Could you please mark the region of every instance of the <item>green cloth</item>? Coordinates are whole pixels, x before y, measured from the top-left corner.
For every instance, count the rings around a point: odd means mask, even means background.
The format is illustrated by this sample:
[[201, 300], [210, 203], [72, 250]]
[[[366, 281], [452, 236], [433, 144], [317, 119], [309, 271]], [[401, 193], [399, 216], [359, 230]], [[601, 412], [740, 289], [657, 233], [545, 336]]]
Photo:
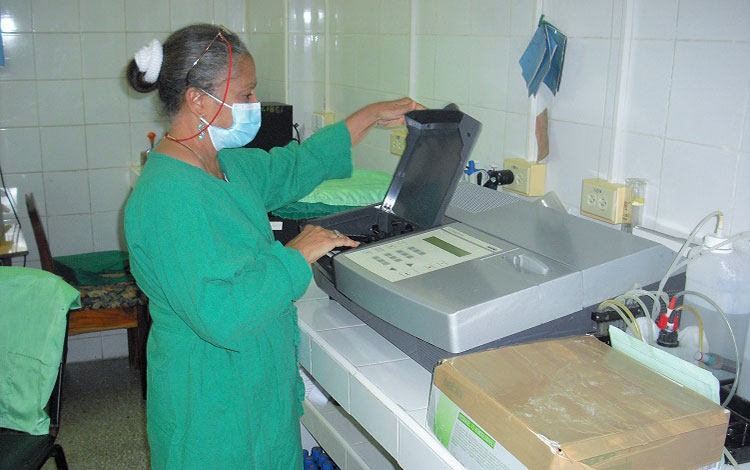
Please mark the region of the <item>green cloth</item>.
[[198, 168], [158, 153], [151, 153], [125, 209], [125, 232], [131, 259], [131, 272], [149, 299], [153, 322], [148, 341], [148, 373], [147, 428], [153, 469], [239, 469], [288, 470], [302, 467], [299, 428], [304, 388], [298, 373], [299, 330], [293, 301], [301, 297], [311, 281], [311, 268], [300, 253], [275, 242], [266, 213], [310, 192], [323, 179], [345, 177], [351, 173], [351, 139], [345, 124], [339, 123], [322, 129], [300, 145], [294, 142], [268, 153], [257, 149], [232, 149], [219, 152], [219, 161], [230, 182], [216, 179]]
[[273, 215], [287, 219], [298, 220], [320, 217], [337, 213], [357, 207], [365, 206], [381, 202], [384, 198], [392, 178], [388, 173], [378, 171], [354, 170], [351, 178], [341, 179], [334, 179], [325, 181], [319, 185], [309, 194], [298, 201], [288, 204], [273, 211]]
[[342, 179], [334, 179], [326, 181], [317, 186], [311, 193], [298, 201], [304, 203], [320, 203], [332, 206], [347, 206], [360, 207], [382, 202], [392, 179], [392, 175], [381, 171], [355, 170], [350, 178]]
[[321, 217], [342, 212], [348, 210], [352, 210], [352, 206], [345, 206], [329, 205], [321, 203], [313, 203], [293, 202], [282, 207], [272, 212], [272, 214], [286, 219], [299, 220]]
[[58, 276], [42, 270], [17, 267], [0, 267], [0, 348], [0, 427], [22, 431], [35, 435], [49, 434], [50, 419], [44, 409], [49, 401], [57, 376], [62, 356], [68, 310], [72, 308], [80, 308], [80, 295], [78, 291], [66, 283]]
[[55, 266], [55, 271], [59, 274], [68, 282], [75, 285], [104, 285], [124, 282], [129, 279], [128, 273], [129, 263], [128, 253], [124, 251], [104, 251], [56, 257], [54, 258]]

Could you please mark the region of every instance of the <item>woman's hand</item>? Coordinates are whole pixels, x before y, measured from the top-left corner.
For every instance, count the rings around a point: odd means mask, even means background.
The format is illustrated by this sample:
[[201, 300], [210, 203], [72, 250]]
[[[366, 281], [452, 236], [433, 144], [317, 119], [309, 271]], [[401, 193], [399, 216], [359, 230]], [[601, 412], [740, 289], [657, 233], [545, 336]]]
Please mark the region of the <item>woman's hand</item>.
[[390, 127], [404, 125], [404, 115], [409, 112], [416, 109], [425, 109], [425, 107], [410, 98], [403, 98], [398, 100], [373, 103], [361, 109], [350, 116], [346, 120], [346, 124], [349, 130], [353, 146], [360, 142], [374, 125], [378, 125]]
[[350, 238], [335, 231], [331, 231], [318, 226], [308, 225], [303, 228], [300, 234], [295, 237], [286, 244], [286, 247], [295, 249], [299, 251], [308, 263], [312, 263], [320, 258], [333, 249], [341, 246], [356, 247], [360, 244], [350, 239]]
[[398, 100], [376, 103], [372, 105], [376, 111], [376, 125], [391, 127], [405, 125], [404, 115], [409, 112], [416, 109], [425, 109], [425, 107], [414, 101], [410, 98], [403, 98]]

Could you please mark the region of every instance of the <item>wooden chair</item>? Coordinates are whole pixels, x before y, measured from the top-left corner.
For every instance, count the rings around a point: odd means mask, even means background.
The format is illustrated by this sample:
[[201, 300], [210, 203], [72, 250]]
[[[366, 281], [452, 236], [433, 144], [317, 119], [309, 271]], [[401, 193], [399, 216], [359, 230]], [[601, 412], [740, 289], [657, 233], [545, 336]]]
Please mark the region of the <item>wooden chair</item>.
[[[150, 317], [147, 311], [147, 299], [139, 289], [128, 272], [128, 281], [115, 284], [99, 285], [74, 285], [81, 293], [82, 309], [71, 312], [69, 318], [68, 335], [73, 336], [78, 334], [118, 329], [127, 329], [129, 360], [131, 368], [140, 369], [142, 396], [146, 399], [146, 342], [150, 325]], [[26, 202], [33, 231], [39, 252], [43, 270], [61, 275], [52, 256], [47, 238], [36, 207], [33, 194], [26, 194]]]

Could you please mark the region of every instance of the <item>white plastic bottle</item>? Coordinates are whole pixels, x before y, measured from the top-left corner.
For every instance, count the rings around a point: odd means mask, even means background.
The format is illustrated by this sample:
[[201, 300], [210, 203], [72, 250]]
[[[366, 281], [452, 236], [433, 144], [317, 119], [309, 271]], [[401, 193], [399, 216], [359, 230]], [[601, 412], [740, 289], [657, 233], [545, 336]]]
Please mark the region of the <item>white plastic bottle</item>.
[[[750, 252], [746, 241], [738, 241], [705, 253], [688, 264], [686, 275], [686, 290], [699, 292], [712, 299], [726, 314], [734, 332], [741, 359], [746, 346], [750, 316]], [[702, 298], [694, 295], [685, 295], [684, 304], [693, 306], [699, 312], [703, 320], [706, 335], [711, 346], [709, 351], [734, 360], [735, 352], [726, 324], [716, 309]], [[693, 250], [714, 247], [727, 239], [707, 234], [704, 238], [704, 245]], [[750, 398], [750, 377], [744, 380], [746, 391], [743, 396]], [[740, 377], [740, 393], [742, 390], [742, 377]]]

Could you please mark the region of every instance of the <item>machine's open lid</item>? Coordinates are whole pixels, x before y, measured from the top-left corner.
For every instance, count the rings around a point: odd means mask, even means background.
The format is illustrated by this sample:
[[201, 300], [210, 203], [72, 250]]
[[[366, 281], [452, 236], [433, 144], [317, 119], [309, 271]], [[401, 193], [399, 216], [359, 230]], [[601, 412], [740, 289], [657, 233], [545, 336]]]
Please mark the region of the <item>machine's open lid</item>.
[[429, 228], [439, 224], [450, 201], [463, 172], [470, 152], [481, 128], [481, 123], [464, 113], [454, 109], [442, 110], [416, 110], [405, 115], [408, 131], [405, 149], [383, 202], [382, 208], [422, 228]]

